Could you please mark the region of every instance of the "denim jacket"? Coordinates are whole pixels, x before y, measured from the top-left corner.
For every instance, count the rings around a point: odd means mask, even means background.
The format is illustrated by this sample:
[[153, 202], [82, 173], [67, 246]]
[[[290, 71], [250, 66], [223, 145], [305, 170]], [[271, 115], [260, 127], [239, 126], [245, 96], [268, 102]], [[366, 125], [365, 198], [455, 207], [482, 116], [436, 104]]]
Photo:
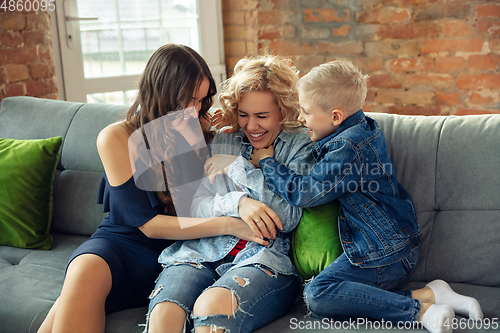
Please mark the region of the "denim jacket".
[[[297, 273], [288, 256], [290, 248], [290, 233], [299, 223], [302, 213], [302, 208], [289, 205], [283, 198], [270, 190], [262, 172], [259, 168], [255, 168], [249, 161], [253, 148], [241, 129], [235, 133], [227, 134], [216, 134], [209, 146], [211, 154], [223, 154], [240, 156], [231, 165], [226, 175], [217, 175], [214, 184], [210, 184], [208, 178], [204, 178], [195, 195], [191, 208], [191, 216], [196, 217], [239, 216], [238, 209], [238, 204], [243, 195], [266, 204], [278, 215], [283, 226], [283, 230], [277, 229], [276, 240], [270, 240], [269, 246], [263, 246], [253, 242], [248, 242], [245, 248], [238, 253], [233, 262], [221, 265], [217, 270], [218, 274], [223, 275], [228, 269], [254, 264], [261, 264], [276, 273], [288, 275]], [[239, 238], [229, 235], [224, 235], [193, 240], [178, 241], [163, 251], [159, 258], [159, 262], [164, 265], [170, 265], [179, 262], [213, 262], [224, 258], [236, 244]], [[299, 174], [306, 174], [314, 163], [313, 146], [305, 129], [292, 133], [280, 132], [274, 143], [276, 160]]]
[[412, 249], [418, 247], [421, 241], [421, 236], [412, 199], [396, 179], [394, 168], [389, 156], [384, 136], [375, 120], [365, 116], [361, 109], [343, 122], [335, 133], [317, 142], [314, 150], [316, 165], [310, 174], [306, 176], [297, 175], [281, 163], [273, 158], [266, 158], [260, 161], [260, 166], [271, 189], [277, 192], [293, 206], [306, 207], [316, 206], [337, 199], [341, 205], [340, 215], [338, 220], [340, 237], [344, 251], [352, 264], [362, 267], [376, 267], [392, 263], [406, 257]]

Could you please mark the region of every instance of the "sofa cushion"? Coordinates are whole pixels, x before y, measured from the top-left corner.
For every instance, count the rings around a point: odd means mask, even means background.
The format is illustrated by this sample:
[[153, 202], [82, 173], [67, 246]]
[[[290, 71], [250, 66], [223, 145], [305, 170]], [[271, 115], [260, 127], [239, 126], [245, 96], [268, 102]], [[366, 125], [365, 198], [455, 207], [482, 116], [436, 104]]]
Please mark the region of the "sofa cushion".
[[500, 117], [496, 115], [480, 115], [463, 117], [448, 117], [444, 123], [437, 156], [436, 179], [436, 203], [438, 210], [430, 238], [430, 250], [434, 254], [428, 258], [427, 267], [432, 274], [429, 279], [439, 276], [450, 282], [464, 282], [484, 286], [500, 286], [500, 274], [496, 273], [484, 274], [494, 267], [500, 267], [500, 168]]
[[442, 117], [408, 116], [376, 113], [369, 113], [368, 116], [372, 117], [378, 122], [385, 137], [389, 154], [393, 163], [395, 172], [398, 180], [409, 193], [414, 201], [419, 225], [423, 235], [422, 242], [419, 248], [419, 257], [416, 269], [411, 278], [415, 281], [426, 281], [426, 275], [427, 255], [430, 242], [429, 236], [432, 232], [433, 222], [438, 210], [436, 203], [436, 176], [437, 154], [442, 127], [446, 118]]
[[99, 132], [105, 127], [110, 124], [120, 120], [126, 109], [124, 106], [99, 104], [84, 104], [75, 115], [67, 131], [66, 138], [61, 155], [61, 162], [63, 169], [70, 170], [93, 171], [102, 173], [104, 169], [98, 154], [96, 142]]
[[42, 139], [57, 136], [61, 136], [65, 140], [66, 133], [74, 115], [83, 104], [81, 103], [73, 103], [62, 101], [29, 97], [11, 97], [2, 99], [0, 113], [0, 137], [6, 138], [23, 139]]
[[340, 206], [337, 200], [325, 204], [313, 207], [305, 208], [299, 224], [292, 234], [291, 258], [297, 271], [303, 279], [307, 280], [317, 275], [339, 256], [343, 251], [339, 236], [338, 219]]
[[[83, 103], [73, 103], [62, 101], [21, 96], [19, 97], [11, 97], [3, 99], [1, 103], [0, 114], [0, 137], [4, 138], [23, 139], [43, 139], [58, 136], [62, 137], [64, 146], [68, 128], [74, 116]], [[60, 160], [57, 167], [60, 168]]]
[[61, 171], [57, 176], [58, 180], [54, 193], [55, 207], [54, 205], [53, 231], [71, 234], [90, 236], [97, 228], [104, 218], [103, 207], [96, 203], [100, 180], [103, 173], [103, 167], [98, 154], [96, 142], [99, 132], [105, 127], [111, 123], [118, 121], [126, 109], [125, 106], [96, 104], [84, 104], [73, 117], [66, 134], [66, 139], [61, 152]]
[[441, 130], [446, 117], [403, 116], [391, 114], [369, 113], [367, 115], [374, 118], [378, 122], [385, 137], [389, 154], [393, 163], [397, 179], [410, 194], [414, 200], [417, 212], [425, 212], [435, 210], [436, 159], [440, 138]]
[[43, 139], [56, 135], [63, 137], [63, 144], [60, 151], [60, 157], [55, 176], [54, 187], [54, 208], [52, 224], [52, 231], [78, 235], [91, 235], [102, 221], [105, 215], [102, 211], [102, 206], [96, 204], [99, 182], [103, 172], [103, 168], [96, 147], [96, 141], [98, 133], [109, 124], [119, 120], [127, 108], [119, 105], [91, 104], [77, 103], [29, 97], [11, 97], [3, 100], [0, 112], [0, 137], [20, 139]]
[[88, 237], [84, 236], [75, 236], [53, 233], [53, 245], [52, 250], [46, 251], [0, 246], [0, 332], [25, 332], [35, 333], [45, 318], [53, 303], [61, 292], [65, 269], [69, 258], [75, 249]]
[[30, 140], [0, 139], [0, 193], [0, 244], [16, 247], [50, 249], [52, 244], [52, 239], [49, 233], [53, 209], [53, 200], [52, 193], [54, 174], [59, 156], [59, 152], [62, 142], [62, 137], [53, 137], [55, 138]]
[[58, 181], [57, 187], [54, 193], [54, 199], [57, 204], [54, 208], [52, 227], [52, 231], [63, 233], [89, 236], [93, 234], [106, 215], [103, 211], [103, 206], [97, 203], [97, 196], [102, 172], [74, 170], [64, 170], [57, 175]]
[[398, 179], [414, 199], [418, 221], [423, 234], [417, 267], [411, 279], [413, 281], [430, 281], [439, 277], [451, 283], [467, 283], [483, 286], [500, 286], [500, 275], [491, 273], [491, 267], [500, 267], [500, 197], [498, 189], [500, 185], [500, 137], [498, 129], [500, 125], [500, 115], [456, 116], [441, 117], [409, 116], [370, 113], [369, 115], [378, 121], [385, 136], [389, 151]]

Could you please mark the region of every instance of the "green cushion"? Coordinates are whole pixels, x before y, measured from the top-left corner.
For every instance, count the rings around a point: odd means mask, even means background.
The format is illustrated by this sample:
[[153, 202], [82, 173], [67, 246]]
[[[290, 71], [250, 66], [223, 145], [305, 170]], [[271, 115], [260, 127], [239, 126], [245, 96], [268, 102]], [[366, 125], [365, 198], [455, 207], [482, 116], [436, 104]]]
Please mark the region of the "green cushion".
[[309, 208], [304, 208], [302, 217], [298, 227], [294, 230], [292, 238], [292, 260], [300, 276], [305, 280], [309, 279], [317, 275], [340, 255], [343, 251], [340, 241], [338, 230], [338, 219], [340, 208], [338, 201], [333, 201], [326, 204]]
[[62, 143], [62, 137], [32, 140], [0, 139], [0, 244], [10, 246], [24, 248], [31, 248], [52, 249], [52, 239], [49, 233], [52, 216], [53, 201], [52, 194], [52, 185], [59, 156], [59, 150]]

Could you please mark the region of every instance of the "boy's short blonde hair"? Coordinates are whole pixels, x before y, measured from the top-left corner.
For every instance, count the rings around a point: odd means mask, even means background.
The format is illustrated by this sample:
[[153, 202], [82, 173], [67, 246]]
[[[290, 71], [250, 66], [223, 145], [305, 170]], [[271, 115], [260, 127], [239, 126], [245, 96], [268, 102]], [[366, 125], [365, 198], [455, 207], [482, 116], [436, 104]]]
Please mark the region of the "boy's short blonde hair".
[[263, 92], [268, 91], [273, 93], [275, 97], [283, 117], [282, 125], [283, 131], [292, 131], [300, 127], [300, 122], [297, 121], [299, 113], [298, 92], [296, 86], [298, 79], [298, 74], [290, 59], [285, 58], [273, 55], [258, 55], [256, 56], [248, 56], [238, 61], [235, 66], [233, 75], [222, 83], [219, 98], [222, 109], [223, 116], [234, 125], [238, 125], [238, 116], [237, 112], [238, 104], [242, 96], [250, 92]]
[[351, 115], [362, 108], [367, 94], [367, 87], [368, 75], [362, 74], [360, 70], [351, 63], [344, 61], [333, 61], [315, 67], [298, 81], [297, 87], [300, 92], [306, 94], [311, 101], [327, 112], [338, 109]]

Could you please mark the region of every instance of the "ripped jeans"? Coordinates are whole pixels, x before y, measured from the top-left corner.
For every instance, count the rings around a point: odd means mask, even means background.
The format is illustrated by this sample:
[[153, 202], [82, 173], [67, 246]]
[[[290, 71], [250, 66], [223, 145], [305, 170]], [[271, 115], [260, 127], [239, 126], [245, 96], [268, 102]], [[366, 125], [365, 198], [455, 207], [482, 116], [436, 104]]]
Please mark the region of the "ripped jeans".
[[[181, 263], [167, 266], [157, 279], [155, 289], [151, 295], [147, 318], [156, 304], [166, 301], [174, 302], [183, 308], [186, 313], [186, 333], [199, 326], [208, 326], [219, 329], [223, 329], [227, 332], [251, 332], [279, 318], [287, 313], [294, 303], [300, 291], [300, 281], [296, 275], [269, 274], [270, 269], [265, 270], [257, 265], [251, 265], [236, 268], [220, 276], [215, 272], [216, 267], [228, 261], [223, 260], [212, 263], [201, 263], [197, 264]], [[192, 312], [196, 300], [204, 291], [214, 287], [221, 287], [230, 290], [236, 297], [238, 303], [235, 313], [230, 317], [218, 314], [201, 317], [196, 316]]]

